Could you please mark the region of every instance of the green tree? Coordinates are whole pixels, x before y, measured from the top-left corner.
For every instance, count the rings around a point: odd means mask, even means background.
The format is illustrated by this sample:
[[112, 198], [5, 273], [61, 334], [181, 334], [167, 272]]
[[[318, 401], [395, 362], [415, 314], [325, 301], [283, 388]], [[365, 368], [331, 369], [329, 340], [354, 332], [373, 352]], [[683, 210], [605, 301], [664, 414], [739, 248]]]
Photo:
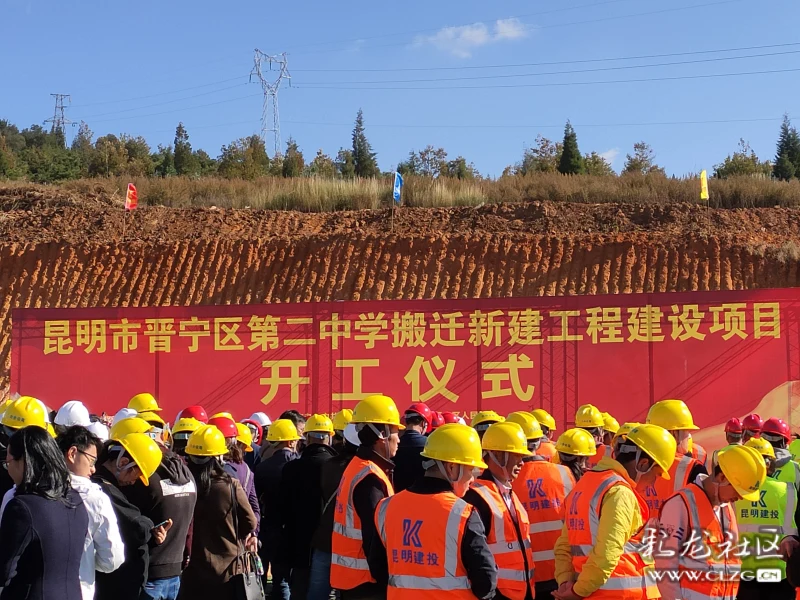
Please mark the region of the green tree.
[[[800, 137], [796, 128], [791, 125], [788, 115], [784, 115], [777, 146], [775, 165], [773, 173], [776, 178], [784, 180], [790, 180], [800, 169]], [[794, 169], [788, 169], [788, 163], [791, 163]]]
[[95, 150], [91, 157], [89, 168], [89, 175], [94, 176], [118, 176], [124, 174], [128, 157], [124, 142], [112, 134], [108, 134], [97, 139], [95, 143]]
[[294, 139], [290, 137], [287, 142], [287, 147], [282, 166], [282, 174], [284, 178], [301, 177], [305, 168], [305, 164], [303, 155]]
[[174, 161], [175, 169], [178, 175], [196, 175], [199, 171], [199, 165], [195, 156], [194, 156], [188, 134], [182, 122], [177, 125], [174, 141]]
[[85, 177], [89, 175], [89, 169], [95, 149], [93, 145], [93, 133], [85, 122], [81, 121], [78, 131], [72, 142], [71, 147], [72, 152], [77, 156], [81, 167], [81, 175]]
[[600, 176], [614, 176], [615, 173], [610, 163], [606, 159], [595, 152], [592, 152], [584, 157], [584, 165], [585, 173], [589, 175]]
[[464, 157], [458, 156], [455, 160], [448, 161], [445, 172], [442, 174], [445, 176], [461, 180], [472, 180], [480, 177], [480, 175], [475, 167], [473, 163], [468, 163]]
[[26, 146], [26, 140], [24, 136], [22, 136], [17, 126], [9, 122], [10, 121], [0, 119], [0, 135], [5, 138], [7, 147], [11, 152], [18, 153], [22, 151]]
[[627, 154], [625, 163], [622, 173], [623, 175], [630, 174], [650, 175], [651, 174], [665, 176], [666, 174], [664, 169], [655, 163], [655, 154], [651, 147], [645, 141], [634, 144], [634, 155]]
[[381, 174], [377, 164], [376, 155], [366, 137], [364, 124], [363, 111], [359, 108], [352, 135], [352, 141], [353, 147], [352, 154], [354, 165], [355, 175], [359, 177], [376, 177]]
[[540, 135], [538, 135], [535, 141], [535, 146], [530, 148], [526, 148], [521, 162], [514, 166], [510, 171], [516, 175], [526, 175], [532, 173], [554, 173], [558, 171], [563, 149], [562, 143], [556, 143]]
[[734, 176], [767, 176], [771, 175], [773, 168], [769, 161], [760, 161], [758, 157], [747, 142], [743, 139], [740, 139], [738, 149], [733, 154], [726, 157], [723, 163], [719, 164], [714, 167], [714, 176], [718, 178], [726, 178]]
[[199, 174], [202, 176], [210, 176], [217, 173], [217, 161], [209, 155], [206, 151], [201, 149], [194, 152], [199, 168]]
[[257, 134], [237, 140], [226, 146], [222, 146], [221, 152], [218, 162], [218, 174], [227, 178], [241, 178], [251, 180], [267, 175], [270, 167], [270, 161], [263, 142]]
[[28, 148], [24, 153], [24, 158], [27, 168], [27, 177], [32, 181], [38, 183], [55, 183], [71, 179], [77, 179], [80, 175], [80, 164], [77, 156], [67, 149], [47, 145], [43, 147]]
[[577, 135], [574, 129], [569, 121], [567, 121], [564, 133], [564, 138], [562, 144], [562, 151], [559, 163], [559, 172], [563, 174], [580, 174], [584, 172], [583, 158], [579, 151]]
[[152, 161], [155, 166], [155, 175], [163, 178], [177, 175], [174, 163], [174, 153], [171, 145], [166, 146], [158, 145], [158, 152], [152, 156]]
[[135, 137], [123, 134], [120, 139], [124, 145], [127, 156], [127, 163], [124, 170], [126, 175], [137, 176], [149, 176], [154, 174], [155, 170], [155, 165], [151, 157], [151, 150], [145, 139], [141, 136]]
[[356, 172], [353, 152], [348, 149], [341, 148], [338, 153], [335, 162], [337, 171], [341, 177], [348, 179], [354, 178], [356, 176]]
[[4, 135], [0, 133], [0, 179], [15, 179], [23, 175], [17, 166], [17, 160], [15, 155], [9, 147]]
[[322, 149], [319, 149], [315, 157], [308, 167], [308, 175], [325, 178], [334, 178], [337, 173], [336, 166], [332, 158], [324, 153]]
[[419, 157], [416, 151], [411, 151], [407, 160], [398, 163], [396, 170], [403, 176], [410, 175], [418, 175], [421, 171], [421, 166]]

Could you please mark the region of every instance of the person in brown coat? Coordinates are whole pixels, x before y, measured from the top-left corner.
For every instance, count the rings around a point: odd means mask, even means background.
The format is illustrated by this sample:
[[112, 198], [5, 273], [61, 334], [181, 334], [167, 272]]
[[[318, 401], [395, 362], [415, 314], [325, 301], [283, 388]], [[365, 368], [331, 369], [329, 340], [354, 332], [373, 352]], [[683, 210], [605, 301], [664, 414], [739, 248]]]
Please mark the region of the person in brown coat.
[[197, 500], [195, 508], [190, 563], [182, 574], [179, 600], [234, 600], [233, 591], [227, 582], [234, 576], [242, 571], [237, 557], [244, 547], [245, 539], [257, 527], [257, 520], [249, 504], [247, 495], [237, 480], [226, 473], [220, 460], [227, 451], [224, 438], [214, 426], [205, 426], [194, 433], [187, 444], [188, 463], [197, 484]]

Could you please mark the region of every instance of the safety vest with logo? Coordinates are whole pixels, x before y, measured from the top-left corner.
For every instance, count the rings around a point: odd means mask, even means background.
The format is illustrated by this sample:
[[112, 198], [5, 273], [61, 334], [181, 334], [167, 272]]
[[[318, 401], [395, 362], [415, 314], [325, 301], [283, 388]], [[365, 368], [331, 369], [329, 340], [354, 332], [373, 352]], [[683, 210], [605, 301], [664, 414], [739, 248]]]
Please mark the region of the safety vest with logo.
[[780, 569], [782, 575], [781, 580], [786, 578], [786, 564], [779, 556], [778, 547], [780, 540], [786, 535], [797, 535], [797, 529], [794, 517], [797, 500], [797, 493], [793, 485], [767, 478], [761, 488], [759, 500], [753, 502], [742, 499], [736, 502], [736, 517], [741, 543], [747, 539], [746, 552], [742, 559], [742, 569], [749, 571], [760, 569]]
[[526, 510], [511, 489], [510, 496], [517, 519], [520, 533], [523, 537], [522, 544], [518, 538], [516, 526], [509, 507], [494, 482], [479, 480], [473, 483], [472, 488], [487, 504], [492, 514], [491, 528], [487, 535], [487, 541], [498, 568], [497, 591], [511, 600], [524, 600], [529, 589], [533, 592], [534, 586], [534, 563], [529, 536], [530, 525]]
[[543, 460], [532, 460], [523, 463], [520, 473], [513, 483], [513, 490], [526, 510], [530, 524], [529, 528], [533, 559], [535, 563], [535, 582], [555, 580], [555, 561], [554, 548], [563, 528], [564, 502], [566, 497], [575, 485], [575, 480], [569, 469], [561, 465], [556, 465]]
[[[573, 571], [579, 576], [598, 540], [598, 534], [603, 497], [613, 487], [619, 485], [628, 487], [636, 495], [643, 522], [647, 521], [649, 513], [643, 498], [633, 488], [627, 480], [612, 470], [589, 471], [584, 474], [566, 499], [565, 523], [572, 556]], [[656, 585], [650, 582], [645, 573], [646, 563], [641, 553], [647, 549], [642, 545], [641, 530], [626, 543], [617, 564], [606, 582], [587, 598], [594, 600], [636, 600], [659, 597]]]
[[771, 478], [794, 486], [796, 490], [800, 490], [800, 464], [791, 459], [787, 463], [776, 469]]
[[650, 511], [654, 515], [658, 513], [665, 502], [677, 492], [689, 484], [689, 476], [693, 468], [699, 463], [689, 455], [677, 455], [669, 470], [670, 480], [658, 477], [653, 484], [645, 486], [640, 486], [639, 491], [644, 498]]
[[545, 440], [540, 443], [539, 447], [536, 451], [535, 454], [542, 457], [546, 459], [551, 462], [556, 453], [555, 444], [549, 440]]
[[390, 497], [394, 494], [393, 486], [385, 472], [372, 462], [355, 456], [345, 470], [337, 493], [332, 538], [331, 587], [340, 590], [350, 590], [366, 583], [376, 583], [371, 575], [363, 548], [361, 522], [353, 503], [353, 495], [356, 485], [372, 473], [384, 482]]
[[391, 497], [381, 500], [376, 510], [375, 521], [377, 530], [386, 548], [389, 574], [387, 600], [435, 600], [442, 598], [457, 600], [474, 599], [467, 573], [461, 559], [461, 546], [468, 519], [474, 508], [451, 492], [426, 495], [418, 494], [405, 490]]
[[591, 469], [595, 467], [600, 461], [603, 457], [607, 456], [611, 457], [611, 448], [608, 446], [602, 444], [596, 447], [596, 455], [588, 457], [587, 462], [588, 467], [587, 468]]
[[[689, 526], [685, 535], [689, 538], [678, 559], [679, 572], [692, 572], [692, 574], [679, 575], [680, 579], [681, 596], [682, 600], [735, 600], [738, 591], [741, 560], [737, 557], [738, 531], [733, 505], [725, 504], [720, 507], [723, 523], [728, 527], [724, 530], [705, 492], [695, 484], [690, 484], [677, 493], [683, 500], [688, 510]], [[713, 577], [697, 576], [696, 573], [713, 573]]]

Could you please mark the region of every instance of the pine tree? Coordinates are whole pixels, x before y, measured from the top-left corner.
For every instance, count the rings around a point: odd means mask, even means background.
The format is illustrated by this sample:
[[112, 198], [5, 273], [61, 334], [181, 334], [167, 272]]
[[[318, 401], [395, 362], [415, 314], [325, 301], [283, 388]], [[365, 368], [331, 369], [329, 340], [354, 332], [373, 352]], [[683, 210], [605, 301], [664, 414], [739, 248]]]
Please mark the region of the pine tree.
[[562, 151], [558, 169], [561, 174], [582, 174], [584, 170], [583, 158], [579, 150], [576, 132], [569, 121], [566, 122]]
[[610, 163], [606, 159], [595, 152], [593, 152], [584, 156], [584, 163], [585, 173], [589, 175], [600, 176], [613, 176], [615, 173]]
[[188, 134], [181, 121], [177, 127], [174, 140], [174, 168], [178, 175], [195, 175], [199, 170], [199, 166], [197, 158], [193, 154]]
[[645, 175], [659, 175], [666, 176], [666, 171], [655, 163], [656, 156], [652, 148], [646, 142], [642, 141], [634, 144], [634, 155], [627, 154], [625, 164], [623, 168], [622, 175], [629, 175], [638, 174]]
[[[777, 148], [776, 158], [773, 173], [776, 178], [784, 180], [790, 180], [800, 169], [800, 137], [796, 128], [791, 125], [788, 115], [784, 115], [784, 119], [782, 123]], [[789, 168], [790, 163], [793, 168]]]
[[287, 143], [287, 147], [282, 166], [282, 174], [284, 178], [298, 177], [302, 177], [305, 166], [303, 155], [294, 139], [290, 137]]
[[376, 155], [366, 137], [363, 116], [363, 111], [359, 108], [352, 136], [353, 147], [352, 154], [353, 158], [355, 175], [359, 177], [375, 177], [381, 174], [377, 165]]

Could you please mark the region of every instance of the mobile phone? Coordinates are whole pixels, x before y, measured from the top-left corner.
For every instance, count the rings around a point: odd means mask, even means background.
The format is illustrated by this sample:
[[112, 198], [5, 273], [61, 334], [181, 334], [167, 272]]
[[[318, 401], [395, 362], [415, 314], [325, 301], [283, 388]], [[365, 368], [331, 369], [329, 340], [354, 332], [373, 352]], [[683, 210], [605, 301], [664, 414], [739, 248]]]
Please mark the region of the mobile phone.
[[165, 526], [168, 524], [169, 520], [166, 520], [154, 526], [152, 529], [157, 529], [161, 527]]

